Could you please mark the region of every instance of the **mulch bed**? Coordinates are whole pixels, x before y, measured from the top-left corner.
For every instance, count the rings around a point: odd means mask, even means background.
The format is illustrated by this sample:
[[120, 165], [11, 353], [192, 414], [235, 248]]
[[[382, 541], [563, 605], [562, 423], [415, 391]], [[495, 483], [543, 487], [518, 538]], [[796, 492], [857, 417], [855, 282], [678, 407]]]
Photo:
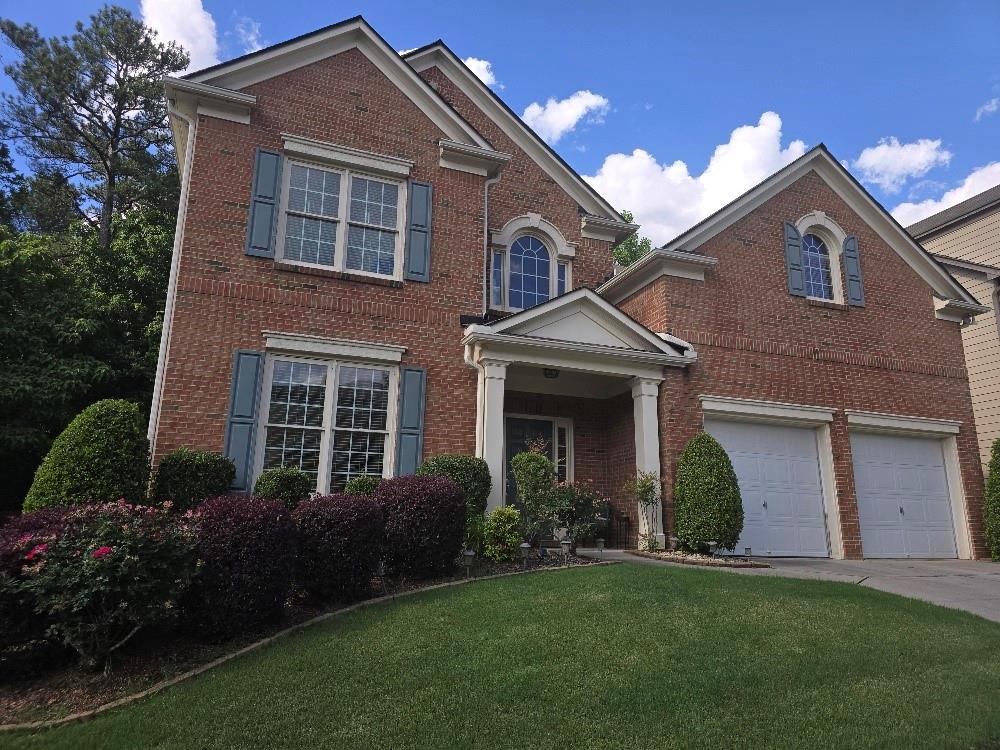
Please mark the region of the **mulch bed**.
[[[142, 691], [167, 679], [184, 673], [325, 612], [340, 608], [340, 604], [320, 606], [297, 597], [285, 608], [282, 618], [271, 625], [222, 642], [205, 642], [182, 632], [151, 631], [137, 636], [111, 658], [107, 669], [102, 673], [87, 672], [76, 667], [73, 652], [45, 643], [35, 643], [33, 657], [45, 665], [41, 672], [37, 666], [32, 677], [21, 677], [28, 654], [15, 652], [0, 653], [0, 724], [50, 720], [91, 709]], [[572, 555], [564, 562], [561, 553], [557, 551], [542, 560], [533, 554], [527, 562], [493, 564], [478, 560], [469, 572], [469, 579], [523, 571], [595, 564], [596, 560]], [[454, 574], [429, 581], [394, 579], [373, 582], [372, 597], [408, 592], [432, 585], [458, 581], [467, 578], [464, 568], [459, 567]]]
[[739, 568], [771, 568], [770, 564], [762, 561], [732, 556], [714, 556], [676, 551], [667, 551], [649, 552], [633, 550], [627, 550], [628, 554], [666, 562], [706, 567]]

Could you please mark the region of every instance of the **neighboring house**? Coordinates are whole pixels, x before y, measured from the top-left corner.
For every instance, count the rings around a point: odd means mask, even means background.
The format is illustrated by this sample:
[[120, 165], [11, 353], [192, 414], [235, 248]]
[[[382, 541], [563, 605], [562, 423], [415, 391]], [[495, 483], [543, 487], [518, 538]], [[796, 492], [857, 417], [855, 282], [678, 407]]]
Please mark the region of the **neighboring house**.
[[997, 309], [1000, 302], [1000, 189], [999, 185], [908, 227], [908, 231], [948, 269], [954, 277], [980, 301], [993, 308], [969, 322], [962, 329], [964, 347], [979, 441], [980, 452], [984, 465], [989, 461], [991, 446], [1000, 436], [1000, 326]]
[[[508, 501], [506, 461], [535, 438], [544, 437], [561, 479], [593, 483], [631, 523], [625, 545], [670, 528], [676, 458], [685, 441], [703, 427], [718, 437], [733, 457], [743, 491], [747, 522], [739, 553], [835, 556], [982, 556], [982, 476], [961, 340], [960, 321], [985, 311], [819, 146], [668, 245], [612, 277], [611, 247], [635, 231], [440, 41], [400, 56], [359, 17], [165, 84], [182, 176], [182, 196], [150, 429], [154, 460], [182, 445], [223, 451], [237, 463], [236, 489], [248, 490], [262, 469], [283, 464], [303, 467], [322, 492], [338, 492], [352, 475], [411, 473], [425, 455], [460, 451], [485, 457], [494, 477], [491, 507]], [[665, 513], [646, 529], [621, 485], [639, 469], [662, 477]]]

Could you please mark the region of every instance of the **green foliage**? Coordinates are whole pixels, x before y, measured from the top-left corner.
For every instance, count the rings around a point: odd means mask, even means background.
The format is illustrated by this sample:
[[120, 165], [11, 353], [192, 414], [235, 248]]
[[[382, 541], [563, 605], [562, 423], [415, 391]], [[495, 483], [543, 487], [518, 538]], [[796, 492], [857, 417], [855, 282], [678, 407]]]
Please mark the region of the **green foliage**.
[[373, 497], [379, 484], [382, 480], [382, 476], [368, 475], [360, 475], [352, 478], [346, 483], [343, 494], [352, 495], [368, 496]]
[[37, 611], [51, 620], [50, 633], [78, 652], [85, 668], [96, 669], [102, 666], [109, 655], [125, 643], [140, 629], [172, 618], [194, 570], [193, 541], [190, 532], [162, 509], [116, 503], [76, 509], [68, 515], [65, 528], [54, 541], [35, 547], [32, 561], [22, 569], [23, 586], [34, 598]]
[[[627, 481], [624, 487], [625, 491], [633, 496], [642, 514], [646, 529], [651, 529], [655, 527], [661, 507], [660, 498], [660, 480], [656, 474], [649, 472], [639, 472], [636, 477]], [[655, 551], [659, 544], [655, 535], [643, 532], [640, 536], [640, 547], [648, 551]]]
[[476, 551], [477, 553], [482, 551], [483, 540], [485, 521], [485, 515], [481, 513], [467, 515], [463, 547], [464, 549]]
[[313, 479], [296, 467], [279, 467], [263, 471], [254, 484], [253, 495], [264, 499], [281, 501], [288, 509], [293, 509], [301, 502], [308, 498], [315, 488], [315, 483]]
[[548, 504], [554, 527], [565, 528], [572, 543], [571, 549], [575, 552], [577, 545], [593, 538], [597, 528], [599, 497], [592, 488], [582, 484], [562, 483], [556, 485], [550, 490]]
[[985, 488], [984, 503], [984, 530], [988, 548], [993, 559], [1000, 561], [1000, 439], [996, 439], [992, 446]]
[[481, 514], [485, 511], [489, 494], [492, 487], [492, 481], [488, 465], [483, 459], [472, 456], [459, 454], [441, 454], [427, 458], [416, 471], [417, 475], [441, 476], [451, 479], [461, 487], [465, 496], [470, 516]]
[[532, 541], [551, 529], [551, 517], [548, 506], [550, 495], [555, 479], [555, 468], [552, 461], [542, 453], [534, 451], [526, 451], [516, 454], [511, 461], [511, 469], [516, 483], [518, 503], [520, 507], [525, 537]]
[[676, 535], [686, 547], [700, 551], [706, 551], [709, 542], [716, 542], [721, 549], [734, 550], [743, 528], [744, 514], [737, 478], [728, 455], [717, 441], [705, 432], [700, 432], [687, 443], [678, 460], [674, 497]]
[[[614, 262], [623, 267], [627, 267], [649, 253], [652, 248], [651, 239], [633, 234], [613, 248], [612, 253]], [[621, 215], [625, 221], [631, 223], [634, 218], [632, 213], [626, 210], [621, 210]]]
[[520, 529], [522, 520], [520, 512], [514, 506], [501, 506], [486, 515], [483, 530], [482, 554], [486, 559], [496, 562], [508, 562], [517, 559], [522, 538]]
[[157, 468], [150, 498], [157, 503], [172, 501], [175, 510], [183, 511], [194, 507], [206, 499], [218, 496], [226, 492], [235, 478], [235, 465], [233, 461], [217, 453], [206, 451], [195, 451], [182, 447], [164, 456]]
[[24, 503], [25, 512], [45, 507], [115, 501], [122, 498], [133, 500], [145, 497], [149, 472], [148, 445], [143, 420], [137, 404], [122, 400], [103, 400], [83, 410], [56, 439], [39, 468]]

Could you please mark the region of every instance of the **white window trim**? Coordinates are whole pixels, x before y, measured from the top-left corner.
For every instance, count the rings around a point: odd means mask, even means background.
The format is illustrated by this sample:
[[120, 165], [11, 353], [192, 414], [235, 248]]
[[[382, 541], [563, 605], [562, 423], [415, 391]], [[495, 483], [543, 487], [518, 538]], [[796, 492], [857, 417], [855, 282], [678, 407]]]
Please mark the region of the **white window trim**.
[[393, 364], [399, 363], [407, 348], [402, 346], [344, 339], [339, 339], [303, 334], [264, 331], [265, 347], [268, 352], [346, 360]]
[[397, 421], [397, 407], [399, 383], [398, 367], [364, 361], [272, 353], [266, 355], [260, 402], [260, 410], [254, 455], [251, 488], [263, 470], [264, 455], [274, 364], [277, 360], [327, 366], [327, 377], [322, 428], [323, 434], [321, 442], [316, 491], [321, 494], [330, 494], [330, 472], [332, 460], [332, 438], [335, 431], [334, 418], [341, 366], [383, 370], [389, 373], [385, 455], [383, 461], [383, 478], [391, 477], [395, 462], [398, 436]]
[[843, 243], [847, 236], [846, 232], [832, 219], [822, 211], [813, 211], [799, 219], [795, 226], [802, 238], [807, 234], [813, 234], [822, 240], [827, 249], [829, 258], [833, 299], [828, 299], [820, 297], [807, 296], [808, 299], [839, 304], [845, 304], [842, 264]]
[[302, 159], [351, 169], [379, 174], [396, 179], [407, 179], [414, 164], [412, 161], [387, 155], [368, 152], [353, 148], [286, 133], [282, 133], [285, 153]]
[[[276, 260], [287, 264], [368, 277], [401, 281], [403, 277], [404, 252], [408, 193], [408, 184], [406, 180], [400, 180], [370, 171], [335, 166], [327, 162], [290, 157], [286, 157], [286, 163], [282, 169], [278, 224], [276, 236]], [[288, 212], [288, 199], [291, 169], [293, 165], [340, 173], [341, 183], [337, 217], [325, 217], [325, 220], [336, 222], [336, 228], [333, 266], [295, 260], [283, 256]], [[398, 185], [396, 237], [392, 275], [380, 274], [346, 267], [348, 226], [352, 223], [349, 218], [351, 185], [354, 176]], [[385, 227], [372, 227], [385, 231], [392, 231]]]
[[542, 415], [503, 412], [503, 444], [502, 448], [503, 464], [503, 475], [501, 483], [503, 504], [506, 504], [507, 484], [508, 480], [507, 471], [507, 419], [522, 419], [551, 422], [553, 426], [553, 440], [557, 440], [556, 429], [560, 427], [567, 429], [566, 453], [567, 483], [575, 482], [575, 445], [574, 424], [572, 418], [553, 417]]

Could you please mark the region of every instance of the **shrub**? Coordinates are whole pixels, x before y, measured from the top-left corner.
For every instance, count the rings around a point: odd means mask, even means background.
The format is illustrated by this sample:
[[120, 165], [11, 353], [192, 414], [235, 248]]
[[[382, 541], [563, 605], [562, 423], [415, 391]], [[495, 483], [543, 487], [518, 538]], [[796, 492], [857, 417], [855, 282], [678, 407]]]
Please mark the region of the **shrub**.
[[372, 576], [376, 573], [381, 556], [384, 531], [383, 514], [380, 506], [373, 498], [354, 495], [333, 495], [313, 498], [301, 503], [292, 513], [298, 533], [298, 551], [297, 579], [301, 587], [312, 595], [325, 600], [351, 601], [368, 594]]
[[984, 530], [987, 544], [991, 555], [994, 560], [1000, 560], [1000, 438], [992, 444], [991, 456], [988, 466], [988, 473], [986, 481], [984, 500]]
[[151, 496], [152, 501], [159, 503], [171, 501], [175, 510], [185, 511], [194, 507], [206, 499], [224, 494], [233, 482], [235, 475], [235, 465], [232, 460], [219, 454], [207, 451], [195, 451], [182, 447], [164, 456], [156, 469]]
[[565, 528], [572, 543], [571, 549], [574, 553], [578, 544], [594, 537], [597, 526], [599, 498], [593, 489], [583, 484], [559, 483], [550, 492], [549, 505], [554, 527]]
[[417, 469], [416, 474], [423, 476], [439, 476], [449, 478], [462, 488], [468, 508], [469, 517], [485, 512], [489, 495], [492, 488], [492, 481], [488, 465], [483, 459], [472, 456], [459, 454], [440, 454], [429, 458]]
[[551, 460], [541, 453], [534, 451], [526, 451], [515, 455], [511, 461], [511, 468], [516, 484], [518, 502], [520, 506], [524, 536], [533, 544], [541, 535], [551, 532], [552, 521], [548, 506], [555, 479], [555, 467]]
[[483, 556], [494, 562], [507, 562], [515, 560], [518, 554], [522, 538], [520, 529], [521, 525], [521, 514], [514, 506], [502, 506], [495, 509], [486, 516], [483, 532]]
[[743, 528], [744, 514], [737, 478], [729, 458], [722, 446], [706, 432], [700, 432], [689, 441], [679, 456], [674, 494], [674, 506], [676, 534], [682, 544], [691, 549], [705, 552], [709, 542], [716, 542], [721, 549], [734, 549]]
[[662, 506], [660, 495], [661, 486], [659, 476], [650, 472], [638, 472], [636, 476], [625, 483], [624, 489], [626, 493], [632, 495], [639, 509], [642, 521], [647, 531], [639, 534], [640, 547], [648, 551], [656, 551], [659, 546], [659, 541], [651, 531], [656, 525]]
[[25, 590], [35, 597], [35, 609], [50, 620], [49, 632], [77, 652], [84, 667], [95, 670], [104, 664], [108, 656], [144, 627], [170, 619], [175, 615], [179, 600], [189, 583], [194, 561], [190, 531], [164, 508], [120, 503], [81, 507], [67, 513], [64, 529], [54, 541], [37, 545], [31, 550], [32, 559], [23, 570]]
[[262, 472], [255, 483], [253, 494], [257, 497], [270, 500], [281, 501], [288, 509], [293, 509], [301, 502], [308, 498], [315, 488], [315, 481], [297, 467], [278, 467]]
[[0, 648], [45, 638], [49, 621], [35, 613], [35, 596], [23, 587], [23, 568], [39, 554], [39, 545], [51, 545], [58, 538], [65, 524], [66, 508], [53, 507], [40, 510], [14, 518], [0, 529]]
[[464, 549], [480, 552], [482, 548], [485, 517], [483, 513], [476, 513], [468, 516], [469, 512], [467, 505], [467, 516], [463, 544]]
[[145, 435], [145, 428], [138, 405], [124, 400], [103, 400], [95, 403], [80, 412], [56, 439], [35, 474], [34, 480], [24, 500], [23, 508], [25, 512], [52, 506], [113, 502], [123, 498], [134, 500], [145, 497], [148, 478], [148, 442]]
[[360, 475], [352, 478], [346, 483], [344, 490], [344, 494], [374, 497], [377, 488], [383, 477], [372, 475]]
[[294, 524], [288, 511], [280, 502], [238, 495], [227, 495], [205, 501], [192, 515], [197, 567], [185, 605], [188, 621], [203, 634], [215, 638], [230, 636], [276, 618], [281, 614], [294, 578], [296, 536]]
[[378, 484], [375, 498], [382, 508], [385, 522], [385, 551], [387, 565], [391, 571], [419, 578], [431, 577], [451, 570], [461, 550], [465, 530], [466, 510], [465, 498], [460, 487], [450, 479], [430, 476], [405, 476], [384, 480]]

